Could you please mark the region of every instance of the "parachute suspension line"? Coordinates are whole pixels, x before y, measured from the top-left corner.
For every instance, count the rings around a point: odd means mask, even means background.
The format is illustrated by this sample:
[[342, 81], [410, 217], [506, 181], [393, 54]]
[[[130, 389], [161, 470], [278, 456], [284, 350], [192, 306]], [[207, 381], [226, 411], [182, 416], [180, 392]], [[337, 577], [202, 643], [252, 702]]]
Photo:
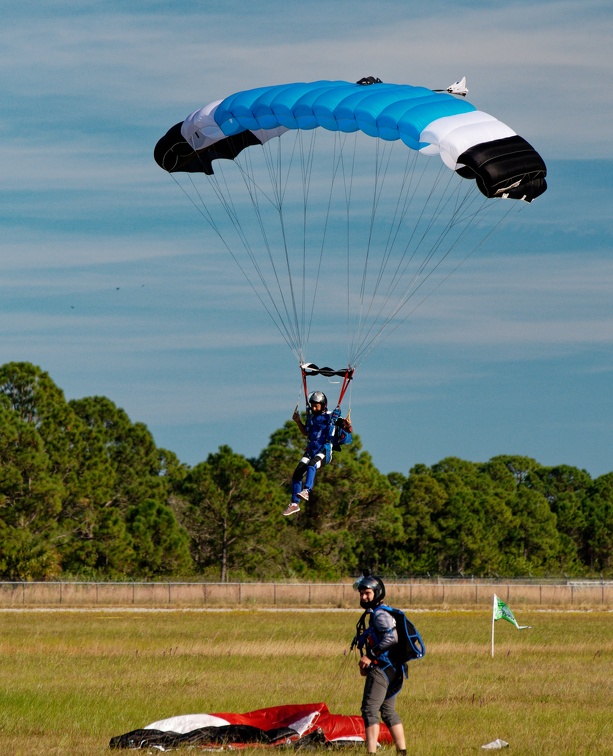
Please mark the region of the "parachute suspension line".
[[[277, 177], [277, 185], [278, 209], [279, 223], [285, 260], [286, 270], [290, 291], [292, 307], [293, 320], [298, 339], [298, 354], [300, 360], [303, 353], [303, 348], [296, 296], [288, 246], [288, 241], [284, 213], [284, 200], [286, 183], [284, 186], [282, 168], [282, 143], [280, 139], [277, 140], [276, 171], [270, 175]], [[287, 177], [291, 172], [296, 146], [296, 139], [294, 143], [287, 169]]]
[[[416, 172], [417, 153], [412, 150], [407, 152], [404, 169], [399, 191], [398, 190], [394, 214], [390, 226], [381, 260], [380, 266], [367, 316], [369, 318], [385, 274], [387, 270], [395, 244], [413, 200], [413, 195], [421, 182], [423, 173], [412, 192], [413, 178]], [[362, 342], [366, 340], [375, 323], [379, 321], [395, 287], [400, 268], [410, 245], [410, 240], [401, 258], [397, 261], [396, 269], [392, 274], [391, 280], [388, 284], [388, 295], [384, 297], [372, 322], [367, 334], [363, 337]]]
[[[432, 267], [428, 268], [440, 246], [453, 224], [453, 220], [449, 220], [437, 239], [431, 242], [427, 250], [399, 298], [399, 302], [384, 319], [373, 337], [372, 334], [376, 321], [373, 321], [368, 335], [373, 338], [363, 340], [363, 345], [376, 341], [406, 303], [421, 287], [440, 265], [453, 248], [453, 244]], [[432, 230], [435, 220], [442, 216], [450, 198], [445, 201], [439, 199], [418, 240], [413, 251], [407, 261], [406, 256], [410, 243], [406, 247], [389, 288], [387, 296], [379, 310], [379, 317], [383, 308], [387, 306], [392, 296], [398, 298], [396, 291], [400, 282], [404, 279], [408, 267], [412, 262], [420, 248], [425, 244], [425, 240]], [[435, 184], [440, 182], [443, 172], [440, 167]], [[427, 198], [425, 207], [430, 200], [435, 188], [433, 187]], [[449, 191], [450, 181], [446, 182], [445, 192]], [[422, 208], [417, 226], [421, 223], [423, 212]], [[454, 178], [450, 173], [449, 178]]]
[[[408, 264], [404, 265], [389, 294], [390, 299], [394, 294], [397, 300], [397, 304], [389, 313], [383, 321], [377, 331], [373, 334], [371, 329], [370, 338], [364, 340], [360, 358], [364, 359], [380, 341], [383, 333], [406, 305], [411, 298], [419, 291], [436, 271], [459, 242], [467, 229], [466, 224], [458, 235], [440, 255], [434, 264], [428, 267], [441, 247], [450, 230], [454, 225], [454, 219], [458, 211], [458, 202], [456, 208], [437, 237], [431, 243], [425, 255], [400, 296], [396, 295], [398, 284], [405, 274]], [[445, 199], [440, 198], [433, 213], [437, 218], [441, 216], [451, 200], [448, 193]], [[427, 222], [426, 227], [417, 243], [417, 248], [421, 247], [432, 228], [434, 220], [432, 216]], [[441, 280], [436, 287], [423, 297], [418, 304], [399, 322], [402, 322], [442, 284]], [[465, 191], [463, 200], [460, 207], [471, 192], [472, 187], [464, 185]], [[446, 183], [445, 192], [449, 191], [450, 185], [454, 176], [450, 175]], [[457, 184], [457, 188], [453, 193], [458, 194], [461, 184]], [[440, 168], [436, 183], [440, 182], [441, 174]], [[448, 273], [443, 280], [447, 279], [452, 273]], [[411, 256], [411, 261], [415, 255], [416, 249]], [[395, 330], [395, 325], [391, 330]]]
[[[301, 331], [303, 338], [303, 350], [306, 349], [310, 335], [310, 329], [312, 322], [312, 313], [307, 327], [307, 308], [306, 304], [307, 294], [308, 251], [307, 249], [310, 190], [314, 156], [315, 130], [310, 131], [310, 142], [306, 150], [302, 130], [297, 130], [295, 139], [298, 149], [302, 194], [302, 222], [301, 267], [302, 272], [301, 281], [300, 314]], [[301, 351], [301, 364], [304, 360], [304, 351]]]
[[308, 330], [309, 336], [313, 321], [320, 279], [325, 253], [325, 248], [328, 231], [331, 209], [333, 204], [334, 192], [339, 171], [342, 173], [343, 165], [342, 157], [343, 153], [343, 145], [346, 139], [346, 135], [337, 132], [334, 136], [334, 145], [333, 156], [331, 164], [330, 185], [327, 203], [324, 215], [323, 227], [321, 233], [321, 240], [319, 250], [319, 257], [315, 277], [315, 281], [313, 289], [313, 295], [311, 300]]
[[[406, 297], [410, 297], [416, 280], [421, 276], [435, 252], [436, 244], [427, 252], [414, 273], [401, 299], [401, 305], [395, 308], [384, 317], [374, 335], [375, 326], [380, 319], [383, 311], [388, 305], [391, 298], [395, 293], [401, 279], [429, 231], [433, 220], [431, 218], [422, 234], [422, 237], [407, 261], [406, 256], [410, 246], [410, 241], [406, 246], [388, 288], [388, 292], [380, 306], [377, 316], [371, 323], [367, 333], [362, 340], [363, 352], [365, 346], [377, 340], [385, 330], [390, 321], [395, 317]], [[440, 207], [433, 214], [436, 218], [440, 213]]]
[[[291, 160], [288, 164], [284, 177], [281, 170], [282, 166], [279, 145], [279, 159], [276, 167], [270, 162], [270, 176], [278, 175], [278, 208], [280, 229], [283, 241], [288, 279], [290, 286], [296, 330], [299, 336], [299, 347], [297, 351], [300, 363], [304, 362], [304, 351], [309, 340], [314, 313], [320, 272], [322, 267], [323, 251], [323, 243], [321, 248], [314, 290], [307, 323], [307, 296], [306, 292], [308, 260], [307, 247], [307, 237], [310, 189], [315, 151], [317, 130], [311, 130], [309, 145], [305, 151], [303, 132], [296, 129]], [[285, 192], [291, 175], [294, 162], [299, 162], [300, 184], [302, 192], [302, 220], [301, 267], [302, 271], [301, 292], [299, 307], [297, 300], [289, 253], [290, 247], [287, 236], [283, 211]]]
[[215, 222], [205, 201], [190, 174], [188, 174], [189, 180], [195, 193], [200, 200], [200, 204], [193, 198], [183, 185], [180, 184], [173, 173], [170, 173], [176, 185], [183, 193], [196, 210], [204, 219], [218, 237], [225, 249], [230, 255], [247, 281], [260, 302], [289, 348], [293, 350], [292, 344], [283, 328], [279, 324], [268, 305], [255, 286], [241, 262], [226, 240]]
[[407, 213], [412, 196], [411, 190], [413, 177], [415, 173], [415, 161], [417, 160], [418, 152], [412, 150], [408, 150], [406, 156], [404, 171], [401, 183], [400, 190], [397, 194], [397, 199], [392, 220], [390, 224], [389, 232], [385, 243], [384, 252], [381, 265], [375, 286], [375, 294], [377, 293], [382, 282], [384, 274], [386, 270], [396, 241]]
[[[452, 220], [448, 219], [443, 228], [433, 242], [429, 244], [427, 249], [407, 289], [412, 289], [415, 282], [428, 270], [428, 266], [436, 254], [443, 240], [449, 231], [452, 225]], [[433, 209], [430, 217], [417, 244], [417, 250], [426, 245], [426, 240], [434, 227], [436, 220], [442, 216], [448, 201], [445, 194], [449, 187], [452, 175], [448, 174], [447, 184]], [[436, 189], [442, 180], [443, 176], [443, 167], [441, 166], [434, 184], [428, 197], [428, 203], [430, 203]]]
[[[262, 297], [253, 284], [251, 279], [235, 254], [231, 252], [232, 256], [248, 281], [291, 350], [297, 355], [297, 345], [299, 341], [296, 333], [292, 332], [290, 319], [283, 316], [269, 286], [268, 278], [264, 273], [240, 221], [240, 216], [234, 205], [222, 162], [217, 162], [216, 173], [209, 177], [209, 183], [219, 202], [231, 223], [270, 301], [271, 307], [267, 306]], [[262, 221], [261, 211], [259, 206], [258, 193], [271, 202], [271, 198], [255, 183], [253, 169], [249, 170], [251, 163], [249, 154], [246, 150], [244, 154], [248, 165], [245, 170], [238, 161], [233, 161], [242, 177], [254, 211], [273, 272], [283, 307], [287, 313], [287, 306], [282, 286], [279, 280], [265, 225]], [[278, 322], [272, 314], [273, 309], [277, 313]], [[219, 176], [223, 178], [223, 182], [219, 180]], [[205, 204], [201, 196], [201, 203]], [[221, 188], [221, 183], [226, 189]]]
[[[291, 320], [283, 317], [271, 289], [266, 275], [263, 270], [243, 228], [237, 211], [232, 200], [232, 193], [229, 189], [223, 165], [219, 164], [217, 168], [218, 173], [214, 174], [210, 177], [210, 183], [217, 196], [220, 203], [225, 210], [237, 233], [256, 273], [278, 317], [283, 331], [286, 335], [285, 339], [292, 351], [296, 353], [297, 336], [291, 327]], [[261, 236], [271, 264], [283, 307], [287, 310], [283, 289], [279, 280], [265, 225], [262, 221], [261, 213], [257, 194], [255, 182], [245, 181], [245, 171], [241, 165], [235, 162], [243, 179], [248, 194], [251, 200], [253, 210], [260, 229]], [[222, 176], [225, 190], [220, 187], [219, 175]], [[250, 162], [248, 156], [246, 161]]]
[[[406, 221], [408, 213], [416, 202], [416, 195], [421, 185], [427, 169], [427, 162], [415, 151], [411, 150], [407, 154], [404, 171], [393, 217], [384, 250], [378, 278], [375, 285], [374, 294], [378, 293], [395, 247], [399, 240], [400, 233]], [[389, 303], [399, 284], [404, 273], [412, 263], [416, 256], [418, 248], [413, 246], [413, 240], [422, 221], [428, 201], [427, 197], [417, 215], [417, 222], [413, 223], [410, 232], [409, 238], [404, 246], [404, 250], [398, 259], [387, 286], [387, 290], [373, 322], [378, 322], [381, 318], [382, 313]], [[422, 168], [421, 172], [416, 171], [419, 164]], [[411, 255], [407, 254], [412, 249]], [[419, 177], [414, 181], [415, 176]]]
[[[375, 226], [381, 201], [387, 178], [394, 147], [393, 143], [382, 142], [382, 146], [377, 139], [376, 146], [376, 155], [370, 223], [368, 231], [366, 253], [361, 285], [359, 318], [356, 331], [356, 343], [361, 344], [364, 338], [363, 329], [369, 318], [377, 296], [379, 287], [386, 265], [385, 246], [383, 249], [378, 271], [375, 277], [375, 283], [366, 312], [364, 313], [365, 298], [368, 269], [371, 263], [373, 249]], [[358, 348], [354, 346], [354, 351]]]
[[[393, 333], [396, 329], [404, 323], [417, 309], [461, 267], [495, 232], [508, 216], [514, 209], [515, 209], [511, 203], [503, 216], [501, 216], [485, 237], [478, 242], [457, 264], [457, 265], [438, 281], [431, 291], [429, 292], [406, 313], [403, 318], [397, 321], [389, 330], [389, 334]], [[364, 360], [377, 344], [372, 344], [368, 350], [366, 350], [361, 358]], [[487, 204], [485, 202], [487, 211], [491, 210], [491, 203]]]
[[[514, 210], [518, 212], [523, 208], [516, 208], [517, 203], [509, 202], [509, 206], [490, 229], [487, 234], [476, 243], [469, 250], [445, 276], [438, 280], [433, 288], [429, 291], [407, 312], [388, 329], [387, 335], [390, 335], [400, 326], [462, 266], [480, 247], [484, 245], [487, 241]], [[470, 204], [480, 200], [480, 207], [468, 217], [473, 218], [482, 211], [487, 214], [493, 212], [493, 203], [482, 196], [475, 187], [470, 187], [465, 196], [470, 196]], [[364, 347], [359, 356], [360, 361], [364, 360], [375, 347], [380, 339], [375, 338], [378, 334]], [[404, 308], [408, 300], [421, 287], [421, 283], [395, 310], [395, 315]], [[447, 256], [459, 240], [459, 237], [446, 253]], [[463, 236], [466, 232], [468, 227], [465, 225], [462, 231]], [[435, 269], [428, 273], [428, 277], [433, 273]], [[442, 262], [442, 259], [437, 266]]]
[[[368, 230], [366, 248], [360, 292], [360, 308], [355, 320], [354, 334], [352, 344], [350, 362], [354, 362], [356, 354], [359, 350], [359, 346], [365, 338], [363, 331], [364, 323], [368, 322], [378, 291], [386, 265], [386, 254], [389, 258], [389, 241], [386, 247], [388, 252], [383, 254], [377, 272], [377, 266], [373, 267], [377, 273], [373, 290], [369, 295], [370, 299], [366, 313], [364, 310], [366, 298], [366, 284], [368, 276], [368, 271], [371, 266], [373, 236], [375, 223], [392, 155], [393, 143], [389, 149], [383, 151], [383, 156], [380, 155], [378, 142], [376, 142], [376, 157], [373, 182], [370, 223]], [[396, 196], [396, 215], [398, 215], [398, 205], [400, 201], [401, 193]], [[388, 239], [393, 232], [393, 223], [388, 234]], [[405, 166], [405, 177], [407, 171]], [[402, 223], [400, 218], [398, 224]]]
[[[244, 150], [230, 165], [237, 168], [224, 169], [225, 161], [217, 161], [215, 174], [207, 178], [206, 187], [212, 196], [205, 198], [189, 173], [194, 199], [171, 173], [172, 178], [221, 241], [301, 365], [305, 364], [304, 352], [315, 318], [316, 300], [325, 259], [346, 247], [348, 364], [351, 371], [387, 336], [416, 311], [495, 231], [504, 218], [451, 269], [446, 261], [451, 253], [474, 229], [469, 225], [481, 213], [499, 204], [484, 199], [473, 182], [465, 182], [443, 165], [408, 149], [405, 161], [394, 158], [395, 143], [374, 140], [369, 184], [363, 184], [359, 135], [336, 132], [326, 162], [330, 186], [327, 203], [319, 192], [314, 196], [312, 183], [317, 156], [315, 129], [307, 140], [306, 133], [296, 129], [294, 141], [274, 139], [265, 142], [261, 151]], [[239, 174], [253, 211], [255, 222], [242, 218], [243, 206], [235, 191]], [[430, 190], [421, 189], [427, 165], [440, 167]], [[299, 206], [292, 206], [292, 226], [287, 225], [290, 191], [292, 185]], [[263, 187], [258, 180], [264, 162], [268, 169], [270, 187]], [[251, 226], [260, 229], [263, 246], [247, 237]], [[345, 208], [334, 227], [333, 203], [344, 204]], [[225, 225], [213, 204], [213, 194], [229, 220]], [[437, 270], [444, 274], [437, 284], [426, 285]], [[231, 243], [226, 231], [233, 229], [240, 246]], [[313, 242], [319, 243], [319, 260], [312, 259]], [[357, 192], [356, 187], [368, 189], [366, 197]], [[518, 205], [509, 201], [507, 215]], [[270, 223], [277, 216], [278, 234]], [[346, 383], [341, 390], [341, 399], [350, 385]], [[250, 273], [247, 258], [256, 274]]]
[[[295, 317], [292, 320], [290, 304], [288, 304], [275, 259], [264, 219], [259, 197], [265, 198], [278, 213], [278, 199], [279, 195], [274, 179], [274, 174], [269, 170], [274, 197], [269, 196], [255, 180], [255, 173], [249, 151], [245, 150], [240, 156], [244, 158], [245, 166], [237, 160], [234, 161], [242, 177], [261, 234], [269, 264], [276, 284], [276, 290], [279, 296], [280, 307], [276, 302], [268, 283], [267, 276], [262, 273], [258, 262], [254, 254], [250, 254], [250, 258], [259, 276], [260, 280], [270, 299], [284, 331], [287, 335], [286, 341], [299, 361], [300, 359], [301, 347], [300, 332], [297, 326]], [[262, 153], [266, 158], [270, 157], [265, 148]]]
[[[216, 224], [204, 198], [192, 178], [191, 174], [187, 174], [195, 192], [199, 198], [201, 204], [199, 205], [193, 201], [189, 194], [185, 193], [200, 213], [207, 221], [235, 261], [241, 271], [250, 283], [251, 282], [244, 267], [228, 243]], [[245, 250], [249, 253], [251, 248], [247, 238], [243, 231], [240, 223], [236, 217], [236, 214], [231, 205], [226, 201], [224, 196], [215, 185], [212, 181], [211, 186], [224, 210], [225, 210], [237, 233]], [[184, 188], [180, 188], [185, 192]]]
[[345, 649], [342, 657], [336, 668], [329, 677], [329, 681], [323, 690], [321, 696], [328, 704], [330, 711], [343, 710], [344, 702], [338, 692], [345, 689], [342, 683], [347, 682], [347, 688], [349, 684], [349, 680], [353, 681], [355, 674], [355, 666], [357, 666], [357, 653], [354, 649], [349, 652]]
[[218, 237], [227, 250], [231, 253], [231, 249], [225, 240], [213, 218], [204, 200], [194, 182], [190, 173], [186, 175], [191, 184], [194, 191], [200, 200], [200, 204], [196, 202], [183, 185], [178, 182], [174, 173], [169, 173], [170, 176], [177, 186], [183, 193], [196, 210], [206, 221]]
[[[306, 286], [307, 264], [307, 251], [306, 247], [307, 239], [307, 224], [310, 181], [312, 161], [312, 151], [305, 155], [305, 146], [303, 142], [301, 130], [297, 130], [297, 138], [299, 150], [300, 162], [300, 166], [302, 178], [303, 211], [302, 216], [302, 274], [301, 297], [301, 324], [304, 335], [306, 324]], [[300, 360], [304, 362], [304, 354], [301, 352]], [[302, 346], [306, 349], [306, 341]]]
[[[459, 196], [461, 184], [457, 184], [457, 188], [452, 195], [446, 194], [445, 199], [441, 198], [436, 211], [440, 217], [447, 209], [448, 205], [453, 202], [453, 197], [456, 197], [455, 207], [449, 216], [447, 222], [433, 243], [419, 271], [419, 275], [425, 272], [436, 253], [438, 253], [452, 228], [459, 224], [459, 218], [460, 212], [465, 205], [472, 202], [471, 198], [477, 195], [472, 191], [473, 187], [469, 185], [464, 187], [466, 190], [461, 198]], [[459, 243], [467, 231], [468, 227], [464, 222], [458, 236], [452, 239], [448, 247], [441, 255], [435, 265], [431, 267], [415, 289], [417, 291], [438, 268], [451, 252]], [[451, 173], [447, 179], [446, 191], [450, 189], [454, 178]], [[475, 215], [485, 207], [485, 199], [482, 198], [481, 207], [476, 211]], [[403, 303], [409, 298], [403, 295]]]
[[356, 328], [356, 340], [358, 344], [361, 339], [361, 332], [363, 320], [366, 285], [369, 265], [370, 253], [373, 236], [373, 229], [376, 212], [380, 163], [380, 144], [379, 140], [375, 140], [375, 166], [373, 180], [370, 217], [370, 221], [366, 241], [359, 298], [360, 303], [358, 313]]
[[[350, 366], [353, 360], [353, 354], [355, 350], [355, 330], [352, 325], [351, 314], [351, 257], [350, 252], [351, 244], [350, 233], [351, 227], [349, 209], [351, 202], [353, 183], [351, 178], [348, 190], [345, 186], [347, 209], [347, 213], [345, 230], [346, 238], [346, 244], [347, 280], [346, 289], [347, 311], [347, 361]], [[358, 145], [356, 132], [353, 139], [353, 150], [351, 156], [350, 167], [350, 176], [353, 177], [355, 170], [356, 158]]]
[[[282, 149], [283, 145], [281, 139], [276, 139], [276, 154], [272, 155], [273, 149], [272, 140], [262, 145], [271, 184], [275, 198], [275, 208], [277, 212], [285, 262], [285, 266], [291, 301], [291, 310], [286, 306], [287, 319], [292, 322], [296, 338], [296, 355], [300, 361], [303, 350], [300, 325], [298, 314], [294, 281], [291, 268], [283, 208], [286, 183], [283, 176], [283, 154]], [[287, 177], [290, 173], [295, 153], [296, 141], [293, 146], [287, 169]], [[285, 305], [285, 298], [281, 293]]]
[[[303, 197], [303, 229], [302, 262], [302, 311], [304, 339], [305, 348], [309, 341], [313, 321], [319, 278], [322, 266], [323, 256], [323, 241], [320, 248], [318, 264], [316, 270], [314, 289], [310, 307], [307, 306], [307, 276], [310, 270], [307, 245], [308, 237], [308, 223], [310, 188], [314, 162], [317, 130], [310, 130], [309, 135], [309, 143], [306, 151], [304, 146], [305, 137], [301, 130], [297, 130], [297, 138], [300, 150]], [[325, 239], [325, 227], [323, 234]]]
[[357, 134], [353, 135], [352, 143], [353, 147], [349, 160], [345, 159], [345, 148], [349, 135], [340, 136], [340, 133], [335, 142], [339, 147], [338, 164], [342, 179], [342, 189], [344, 194], [345, 212], [345, 238], [344, 242], [346, 263], [346, 293], [347, 315], [347, 360], [350, 365], [352, 360], [353, 345], [352, 341], [351, 302], [350, 294], [351, 290], [351, 264], [352, 260], [351, 251], [351, 202], [357, 150]]

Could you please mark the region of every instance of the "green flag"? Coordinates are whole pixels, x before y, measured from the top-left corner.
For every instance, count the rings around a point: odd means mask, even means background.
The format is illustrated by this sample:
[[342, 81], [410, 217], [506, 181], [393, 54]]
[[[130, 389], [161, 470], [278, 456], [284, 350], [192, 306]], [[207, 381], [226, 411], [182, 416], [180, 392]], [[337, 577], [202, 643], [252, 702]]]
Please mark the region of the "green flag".
[[531, 628], [529, 626], [519, 626], [511, 610], [508, 605], [495, 595], [494, 595], [493, 618], [494, 621], [501, 619], [503, 619], [515, 625], [518, 630]]

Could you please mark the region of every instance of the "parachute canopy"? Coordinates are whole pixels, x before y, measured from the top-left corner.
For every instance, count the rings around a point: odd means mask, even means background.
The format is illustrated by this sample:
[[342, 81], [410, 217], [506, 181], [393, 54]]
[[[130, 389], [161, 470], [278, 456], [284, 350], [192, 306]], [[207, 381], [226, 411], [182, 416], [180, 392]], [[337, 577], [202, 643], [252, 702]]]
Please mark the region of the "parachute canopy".
[[[184, 715], [158, 721], [139, 729], [111, 738], [110, 748], [117, 749], [157, 748], [161, 750], [188, 745], [204, 748], [218, 748], [222, 746], [238, 747], [256, 744], [260, 746], [286, 746], [290, 744], [297, 748], [356, 743], [363, 743], [366, 738], [362, 716], [335, 715], [331, 713], [325, 703], [285, 705], [257, 710], [243, 714], [227, 713]], [[393, 741], [386, 726], [382, 724], [379, 737], [379, 743], [389, 744]]]
[[[310, 340], [318, 344], [317, 364], [339, 363], [338, 344], [332, 356], [320, 355], [320, 349], [346, 331], [347, 353], [343, 364], [355, 367], [448, 278], [515, 208], [524, 207], [546, 190], [546, 167], [540, 155], [510, 127], [466, 101], [465, 79], [443, 92], [406, 84], [388, 84], [370, 76], [355, 83], [331, 80], [275, 85], [237, 92], [204, 106], [170, 129], [155, 146], [154, 158], [173, 178], [234, 260], [300, 364], [309, 365], [306, 353]], [[323, 367], [319, 375], [345, 373]]]
[[155, 159], [160, 166], [169, 172], [179, 171], [213, 173], [212, 161], [220, 158], [233, 159], [246, 147], [263, 143], [290, 130], [309, 130], [318, 128], [349, 133], [360, 131], [369, 136], [389, 141], [401, 140], [407, 147], [430, 155], [439, 154], [447, 166], [464, 177], [475, 179], [480, 190], [486, 197], [505, 197], [531, 201], [546, 190], [546, 167], [540, 155], [508, 126], [463, 100], [418, 86], [391, 84], [376, 81], [371, 85], [338, 81], [318, 81], [263, 87], [236, 93], [193, 112], [186, 120], [172, 127], [155, 147]]

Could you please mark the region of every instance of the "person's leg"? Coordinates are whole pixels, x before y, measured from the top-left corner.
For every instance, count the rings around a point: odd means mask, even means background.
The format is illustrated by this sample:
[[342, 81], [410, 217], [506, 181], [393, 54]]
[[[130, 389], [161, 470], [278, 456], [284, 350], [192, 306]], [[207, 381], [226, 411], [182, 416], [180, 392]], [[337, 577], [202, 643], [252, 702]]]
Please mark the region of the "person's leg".
[[366, 738], [366, 745], [367, 753], [371, 754], [375, 754], [377, 752], [378, 742], [380, 727], [379, 723], [377, 723], [365, 728]]
[[396, 747], [397, 751], [402, 752], [402, 751], [406, 752], [406, 743], [403, 725], [401, 721], [400, 723], [391, 726], [389, 729]]
[[391, 682], [388, 689], [386, 698], [381, 707], [381, 716], [388, 728], [398, 752], [406, 752], [406, 743], [403, 725], [395, 708], [397, 696], [402, 687], [404, 680], [404, 675], [400, 670]]
[[376, 753], [380, 728], [379, 719], [379, 711], [384, 703], [388, 689], [389, 681], [386, 675], [378, 668], [371, 665], [368, 671], [365, 683], [361, 709], [362, 716], [364, 721], [367, 753]]
[[292, 481], [292, 496], [291, 501], [298, 503], [300, 500], [298, 494], [302, 491], [303, 485], [303, 478], [308, 469], [307, 464], [310, 460], [304, 456], [298, 464], [293, 474]]
[[309, 491], [311, 491], [313, 487], [315, 479], [317, 468], [315, 464], [313, 464], [308, 466], [305, 479], [304, 488]]
[[306, 472], [306, 475], [304, 487], [306, 490], [311, 491], [313, 487], [317, 470], [324, 464], [325, 454], [319, 453], [314, 456], [308, 465]]
[[[301, 499], [300, 494], [302, 490], [302, 479], [307, 468], [304, 456], [296, 467], [292, 477], [292, 491], [291, 502], [282, 513], [285, 516], [290, 516], [300, 511], [300, 507], [299, 503]], [[308, 458], [306, 458], [306, 462], [309, 462]]]
[[298, 494], [302, 491], [302, 481], [300, 480], [298, 481], [292, 481], [292, 492], [291, 501], [297, 503], [299, 502], [299, 498]]

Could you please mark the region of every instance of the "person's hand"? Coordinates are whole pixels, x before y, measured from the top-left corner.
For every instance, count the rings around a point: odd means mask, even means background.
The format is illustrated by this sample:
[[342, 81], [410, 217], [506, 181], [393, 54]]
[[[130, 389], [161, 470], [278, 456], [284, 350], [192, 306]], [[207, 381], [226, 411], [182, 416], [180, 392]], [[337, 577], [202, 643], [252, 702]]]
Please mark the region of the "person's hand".
[[294, 411], [292, 418], [294, 422], [298, 423], [300, 420], [300, 414], [297, 408]]
[[362, 656], [359, 661], [359, 668], [361, 676], [366, 676], [370, 667], [372, 663], [370, 659], [366, 656]]

